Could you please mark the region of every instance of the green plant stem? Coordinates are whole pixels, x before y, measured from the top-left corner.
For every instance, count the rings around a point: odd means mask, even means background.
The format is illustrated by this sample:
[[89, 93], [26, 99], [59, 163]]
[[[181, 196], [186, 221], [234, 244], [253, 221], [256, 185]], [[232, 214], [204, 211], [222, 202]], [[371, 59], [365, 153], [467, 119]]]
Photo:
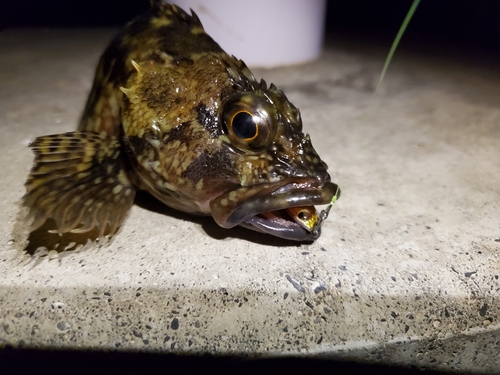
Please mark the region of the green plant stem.
[[387, 70], [390, 63], [397, 47], [409, 23], [415, 12], [417, 7], [421, 0], [414, 0], [409, 11], [408, 12], [397, 34], [395, 39], [392, 44], [391, 48], [386, 59], [379, 81], [376, 88], [376, 92], [378, 92]]

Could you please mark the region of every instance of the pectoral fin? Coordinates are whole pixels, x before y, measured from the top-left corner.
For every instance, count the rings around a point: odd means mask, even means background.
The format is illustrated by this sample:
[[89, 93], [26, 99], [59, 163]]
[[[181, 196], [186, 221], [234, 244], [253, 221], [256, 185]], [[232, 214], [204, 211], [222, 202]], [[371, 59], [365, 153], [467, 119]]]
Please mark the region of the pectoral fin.
[[29, 219], [34, 218], [31, 231], [40, 228], [49, 217], [54, 220], [59, 234], [70, 232], [77, 233], [85, 233], [97, 227], [99, 231], [99, 237], [116, 232], [133, 203], [136, 190], [127, 176], [126, 163], [120, 149], [120, 143], [117, 137], [91, 132], [72, 132], [61, 134], [38, 137], [30, 145], [35, 155], [34, 164], [25, 185], [27, 190], [23, 200], [24, 205], [29, 208]]

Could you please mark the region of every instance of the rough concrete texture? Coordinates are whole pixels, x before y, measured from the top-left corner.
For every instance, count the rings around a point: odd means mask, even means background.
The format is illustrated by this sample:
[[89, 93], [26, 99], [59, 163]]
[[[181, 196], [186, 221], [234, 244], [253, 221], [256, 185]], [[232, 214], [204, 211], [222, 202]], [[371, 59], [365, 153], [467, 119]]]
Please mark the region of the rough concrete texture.
[[[190, 353], [201, 352], [225, 354], [317, 354], [431, 368], [489, 372], [500, 371], [500, 188], [500, 78], [494, 70], [461, 64], [456, 60], [442, 60], [402, 55], [392, 64], [383, 95], [374, 99], [374, 87], [383, 62], [384, 53], [329, 47], [319, 61], [302, 66], [256, 72], [270, 82], [275, 82], [302, 111], [305, 128], [322, 158], [329, 164], [332, 177], [342, 187], [342, 198], [336, 203], [318, 241], [311, 245], [288, 243], [243, 229], [222, 230], [209, 218], [195, 218], [173, 212], [145, 196], [140, 197], [122, 228], [109, 244], [62, 252], [34, 250], [43, 243], [53, 249], [60, 238], [39, 231], [28, 238], [18, 205], [33, 158], [26, 144], [38, 135], [63, 132], [74, 129], [91, 83], [95, 63], [112, 33], [108, 31], [14, 31], [0, 33], [1, 216], [0, 227], [0, 345], [79, 348], [128, 349]], [[86, 240], [75, 236], [57, 247], [75, 247]]]

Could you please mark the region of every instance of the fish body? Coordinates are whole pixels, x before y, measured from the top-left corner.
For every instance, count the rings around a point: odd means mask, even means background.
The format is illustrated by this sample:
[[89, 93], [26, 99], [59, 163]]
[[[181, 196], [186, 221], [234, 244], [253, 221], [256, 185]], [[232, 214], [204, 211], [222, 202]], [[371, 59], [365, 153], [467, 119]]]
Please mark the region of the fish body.
[[305, 241], [317, 239], [324, 216], [320, 219], [313, 205], [329, 204], [338, 198], [340, 191], [330, 180], [326, 165], [315, 152], [308, 135], [303, 134], [300, 112], [279, 89], [262, 81], [258, 82], [242, 61], [226, 54], [214, 40], [206, 34], [197, 16], [160, 1], [153, 1], [150, 10], [130, 22], [113, 40], [100, 59], [92, 88], [77, 131], [63, 134], [39, 137], [30, 145], [35, 153], [35, 162], [27, 181], [24, 202], [34, 219], [32, 229], [39, 228], [49, 218], [54, 220], [59, 233], [74, 232], [83, 233], [99, 227], [99, 236], [112, 235], [122, 223], [133, 202], [137, 190], [146, 190], [164, 204], [181, 211], [199, 215], [210, 215], [221, 227], [230, 228], [239, 225], [287, 239]]

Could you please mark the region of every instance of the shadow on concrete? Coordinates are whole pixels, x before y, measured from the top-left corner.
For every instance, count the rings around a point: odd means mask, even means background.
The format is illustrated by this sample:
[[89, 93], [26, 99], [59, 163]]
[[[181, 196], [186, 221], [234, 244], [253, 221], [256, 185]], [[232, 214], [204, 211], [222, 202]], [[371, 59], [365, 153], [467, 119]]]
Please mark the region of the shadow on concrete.
[[202, 217], [184, 213], [173, 209], [160, 202], [155, 198], [149, 194], [143, 191], [139, 191], [136, 196], [135, 203], [140, 207], [153, 212], [170, 216], [177, 219], [194, 223], [199, 224], [208, 236], [220, 240], [230, 238], [240, 239], [262, 245], [282, 247], [287, 246], [299, 246], [301, 242], [286, 240], [239, 227], [227, 229], [221, 227], [210, 217]]
[[[299, 246], [305, 242], [299, 242], [286, 240], [239, 227], [227, 229], [221, 227], [210, 217], [200, 217], [178, 211], [167, 206], [146, 192], [141, 191], [137, 193], [135, 202], [138, 206], [149, 211], [170, 216], [176, 219], [186, 221], [200, 225], [207, 235], [214, 239], [221, 240], [229, 238], [242, 239], [256, 244], [279, 247], [292, 246]], [[98, 228], [84, 234], [67, 233], [60, 235], [56, 233], [56, 226], [54, 221], [49, 219], [43, 226], [32, 232], [24, 235], [28, 238], [20, 238], [18, 249], [30, 255], [45, 256], [50, 251], [61, 253], [67, 251], [81, 250], [82, 247], [99, 246], [110, 244], [116, 236], [120, 236], [120, 230], [110, 238], [98, 239], [99, 232]], [[22, 233], [27, 231], [25, 222], [19, 213], [12, 238], [23, 237]], [[126, 219], [123, 225], [127, 225]]]

